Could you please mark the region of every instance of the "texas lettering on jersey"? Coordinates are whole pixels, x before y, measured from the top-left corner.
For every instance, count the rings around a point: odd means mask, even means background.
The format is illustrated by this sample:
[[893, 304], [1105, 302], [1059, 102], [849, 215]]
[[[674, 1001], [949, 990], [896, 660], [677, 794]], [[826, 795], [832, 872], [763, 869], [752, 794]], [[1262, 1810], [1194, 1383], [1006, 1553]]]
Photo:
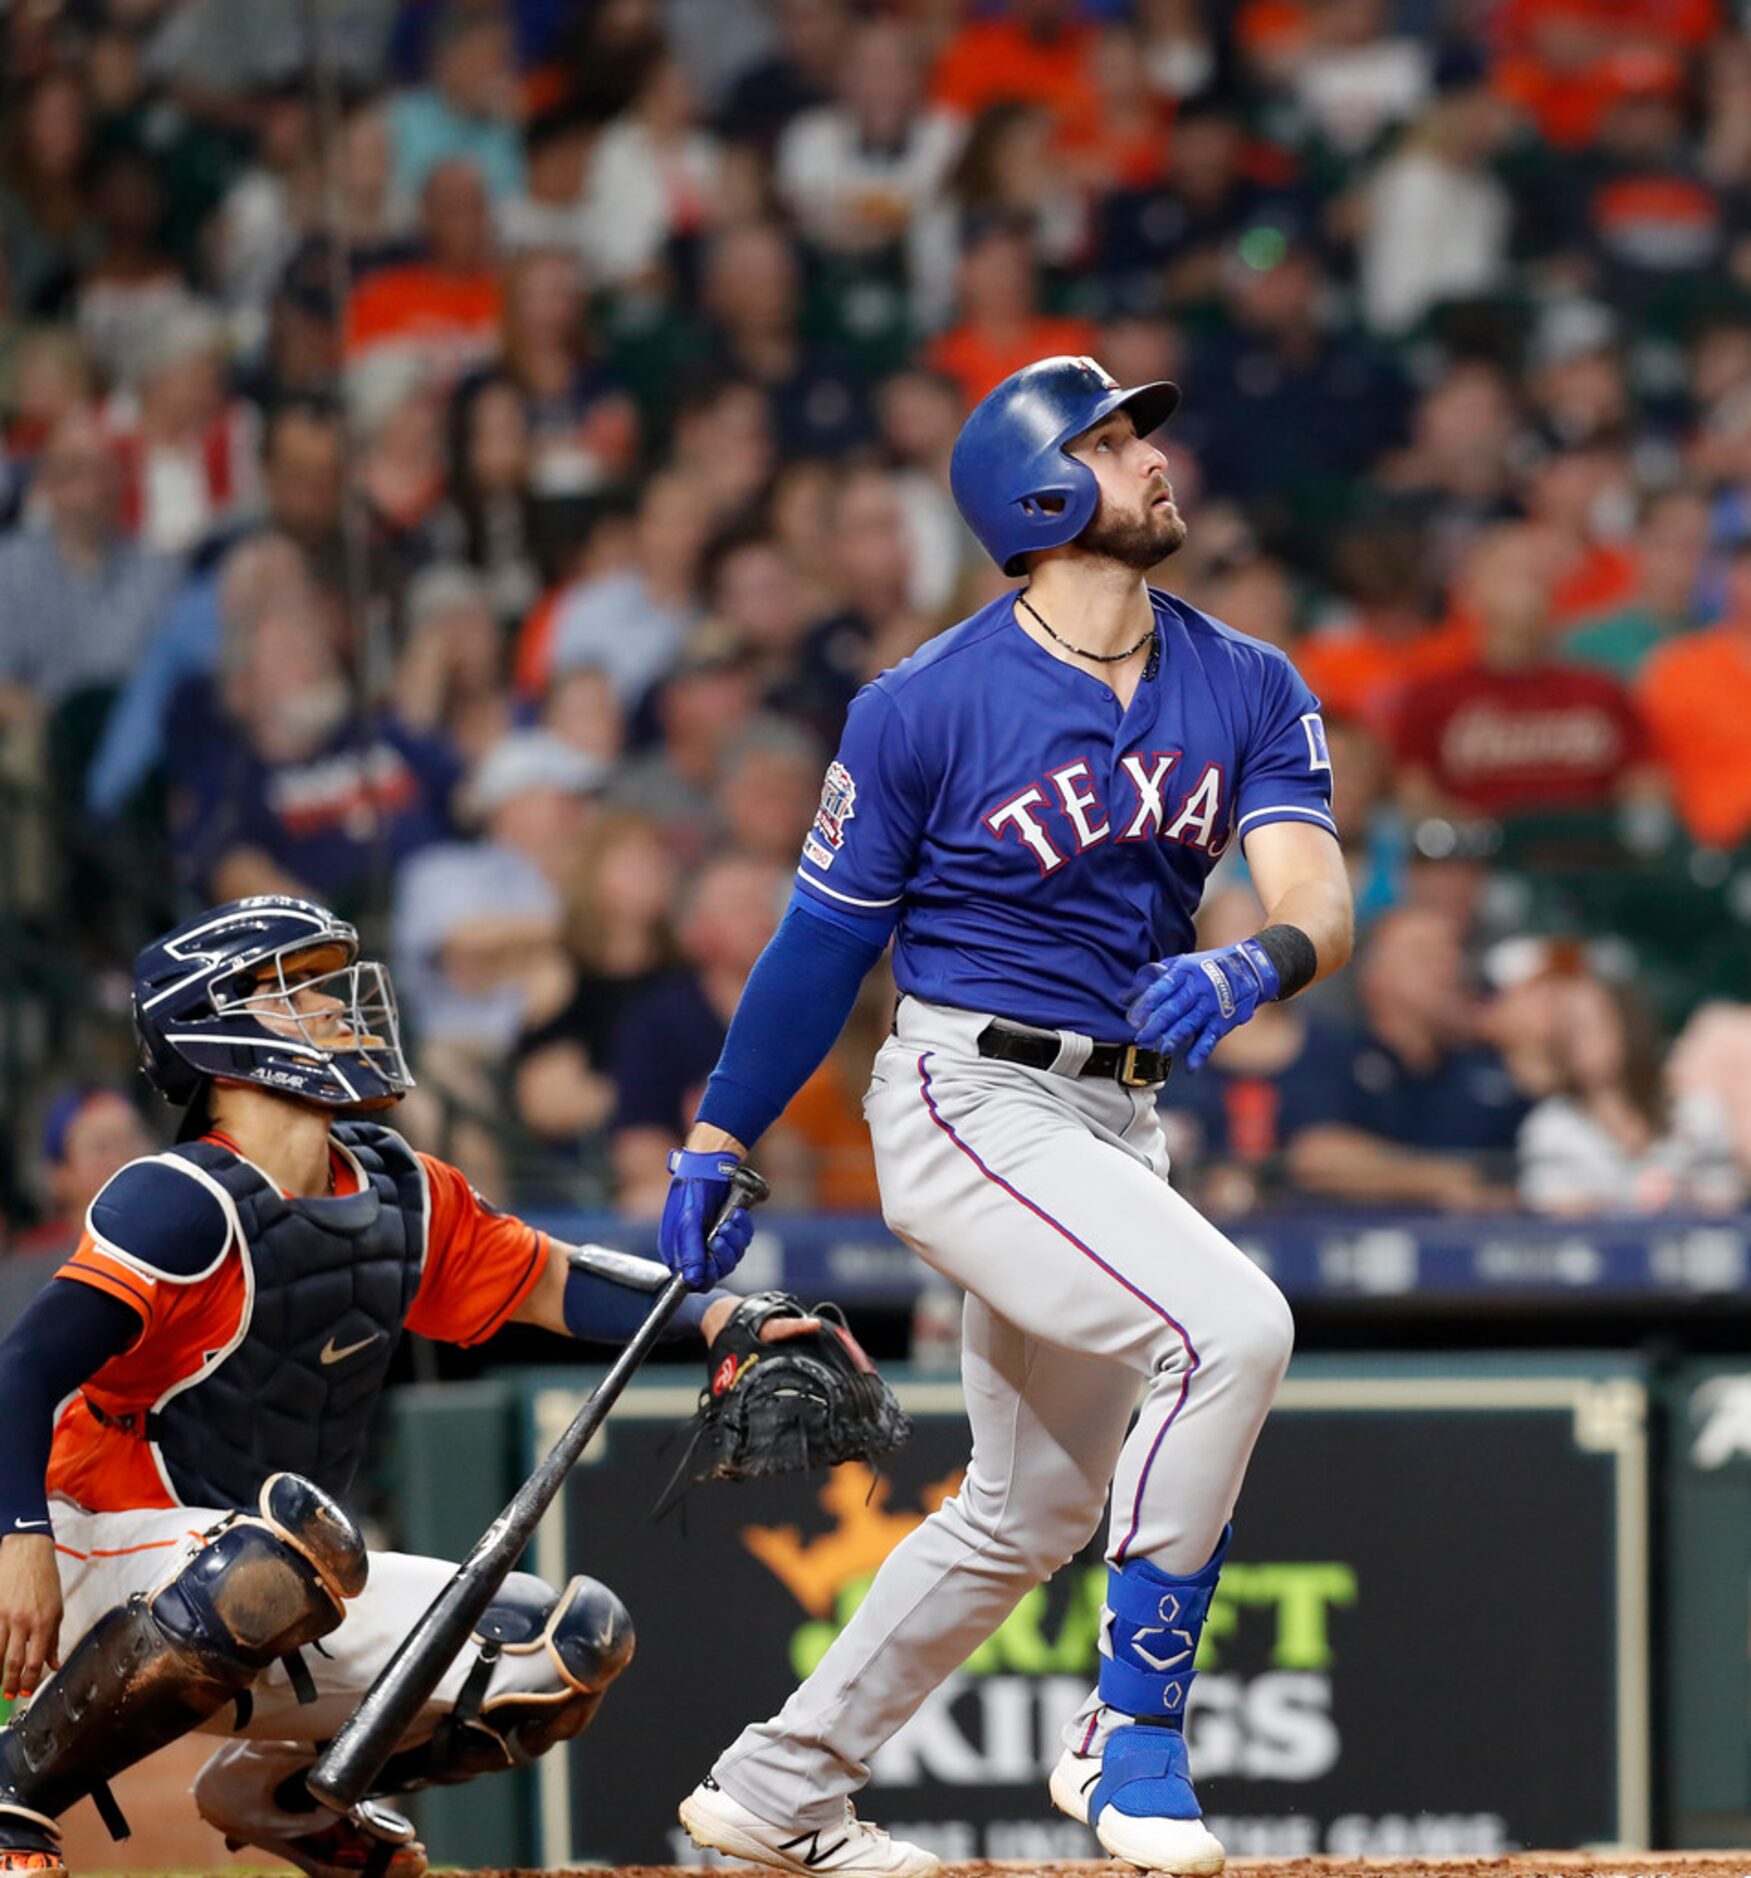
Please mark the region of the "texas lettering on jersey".
[[1137, 969], [1150, 960], [1193, 949], [1195, 909], [1220, 854], [1273, 822], [1300, 821], [1336, 834], [1330, 809], [1331, 765], [1316, 701], [1280, 650], [1233, 631], [1169, 595], [1152, 591], [1157, 645], [1132, 697], [1124, 702], [1101, 680], [1056, 658], [1016, 624], [1013, 597], [1005, 595], [864, 688], [854, 702], [797, 870], [804, 902], [869, 934], [890, 929], [898, 989], [933, 1002], [1111, 1039], [1126, 1035], [1126, 992]]
[[[1048, 771], [1043, 784], [1032, 784], [1007, 799], [983, 818], [984, 826], [1000, 838], [1013, 833], [1032, 854], [1044, 873], [1052, 873], [1070, 857], [1114, 836], [1114, 828], [1087, 758]], [[1162, 839], [1181, 842], [1216, 857], [1227, 845], [1222, 765], [1206, 762], [1193, 787], [1178, 795], [1170, 816], [1167, 804], [1169, 779], [1181, 762], [1182, 751], [1121, 755], [1118, 766], [1133, 793], [1120, 812], [1127, 818], [1115, 838], [1123, 842]]]

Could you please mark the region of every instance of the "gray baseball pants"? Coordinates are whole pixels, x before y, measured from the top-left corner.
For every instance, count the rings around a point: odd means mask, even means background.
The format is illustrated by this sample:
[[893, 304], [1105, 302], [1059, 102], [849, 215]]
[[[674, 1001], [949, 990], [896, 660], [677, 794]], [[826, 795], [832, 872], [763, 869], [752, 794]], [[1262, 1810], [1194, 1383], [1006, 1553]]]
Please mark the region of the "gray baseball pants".
[[[891, 1552], [851, 1621], [776, 1717], [747, 1728], [712, 1769], [724, 1791], [765, 1819], [806, 1829], [833, 1824], [868, 1774], [868, 1758], [1001, 1622], [1029, 1588], [1051, 1576], [1094, 1536], [1111, 1491], [1108, 1559], [1145, 1559], [1172, 1575], [1191, 1575], [1209, 1560], [1232, 1513], [1251, 1451], [1288, 1362], [1294, 1333], [1288, 1305], [1271, 1281], [1167, 1184], [1167, 1155], [1151, 1092], [1062, 1073], [1086, 1060], [1089, 1040], [1062, 1033], [1056, 1072], [979, 1058], [975, 1041], [989, 1018], [907, 998], [874, 1067], [866, 1103], [887, 1222], [900, 1239], [965, 1292], [963, 1378], [974, 1446], [962, 1488]], [[1117, 1719], [1091, 1693], [1064, 1740], [1090, 1752]]]

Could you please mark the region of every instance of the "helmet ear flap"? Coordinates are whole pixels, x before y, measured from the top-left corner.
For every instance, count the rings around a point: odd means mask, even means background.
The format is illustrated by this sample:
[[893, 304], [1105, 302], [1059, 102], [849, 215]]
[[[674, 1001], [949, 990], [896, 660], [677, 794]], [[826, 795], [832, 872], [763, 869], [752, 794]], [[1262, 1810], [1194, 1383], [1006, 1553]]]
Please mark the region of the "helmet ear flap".
[[1039, 539], [1019, 543], [1001, 565], [1006, 576], [1018, 577], [1026, 572], [1025, 555], [1073, 542], [1092, 519], [1099, 501], [1098, 483], [1091, 469], [1064, 454], [1065, 477], [1062, 483], [1036, 488], [1018, 497], [1014, 506], [1027, 518], [1027, 527], [1038, 531]]
[[137, 1056], [140, 1069], [147, 1082], [173, 1106], [183, 1106], [192, 1101], [199, 1091], [203, 1080], [173, 1051], [166, 1046], [155, 1031], [137, 1030], [138, 1044]]

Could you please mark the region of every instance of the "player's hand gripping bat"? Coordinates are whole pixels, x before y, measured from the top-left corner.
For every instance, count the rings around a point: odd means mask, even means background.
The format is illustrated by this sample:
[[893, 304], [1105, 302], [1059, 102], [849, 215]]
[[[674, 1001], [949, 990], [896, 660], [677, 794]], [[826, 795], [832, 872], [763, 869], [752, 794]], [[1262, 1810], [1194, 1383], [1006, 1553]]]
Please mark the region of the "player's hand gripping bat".
[[[411, 1630], [307, 1776], [309, 1791], [326, 1806], [343, 1813], [367, 1796], [383, 1766], [473, 1632], [483, 1613], [526, 1547], [565, 1478], [689, 1292], [679, 1274], [666, 1283], [650, 1313], [538, 1468], [524, 1483]], [[737, 1207], [752, 1207], [768, 1196], [767, 1184], [751, 1168], [737, 1168], [729, 1192], [713, 1234]]]

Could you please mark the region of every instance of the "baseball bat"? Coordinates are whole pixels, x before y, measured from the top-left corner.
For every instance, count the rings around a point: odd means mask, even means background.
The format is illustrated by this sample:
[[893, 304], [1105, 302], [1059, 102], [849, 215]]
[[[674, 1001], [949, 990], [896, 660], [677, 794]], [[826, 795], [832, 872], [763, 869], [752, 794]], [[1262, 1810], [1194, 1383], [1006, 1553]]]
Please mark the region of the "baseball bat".
[[[365, 1797], [387, 1761], [474, 1630], [485, 1610], [524, 1550], [567, 1475], [689, 1292], [685, 1280], [677, 1274], [666, 1283], [647, 1317], [542, 1462], [519, 1489], [407, 1635], [306, 1777], [309, 1791], [326, 1806], [344, 1813]], [[710, 1232], [715, 1233], [736, 1207], [756, 1205], [768, 1195], [767, 1183], [753, 1170], [741, 1166], [732, 1176], [730, 1193]]]

